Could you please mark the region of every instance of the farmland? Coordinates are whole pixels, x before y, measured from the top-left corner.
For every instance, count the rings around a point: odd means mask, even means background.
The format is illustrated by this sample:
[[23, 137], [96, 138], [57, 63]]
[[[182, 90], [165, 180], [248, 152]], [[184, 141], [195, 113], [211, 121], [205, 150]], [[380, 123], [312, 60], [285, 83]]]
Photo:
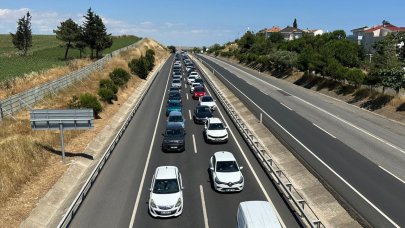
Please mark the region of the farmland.
[[[32, 72], [37, 72], [59, 66], [63, 66], [69, 63], [63, 59], [65, 50], [63, 46], [63, 42], [59, 41], [54, 35], [33, 35], [33, 39], [32, 46], [29, 52], [28, 56], [19, 56], [16, 49], [13, 47], [10, 35], [0, 35], [0, 82], [9, 79], [23, 76]], [[122, 36], [118, 37], [113, 37], [113, 47], [106, 49], [103, 53], [105, 54], [129, 45], [139, 40], [140, 38], [133, 36]], [[69, 59], [74, 59], [79, 58], [79, 51], [75, 49], [70, 49], [68, 55]], [[85, 58], [90, 54], [90, 50], [86, 49], [84, 55]]]

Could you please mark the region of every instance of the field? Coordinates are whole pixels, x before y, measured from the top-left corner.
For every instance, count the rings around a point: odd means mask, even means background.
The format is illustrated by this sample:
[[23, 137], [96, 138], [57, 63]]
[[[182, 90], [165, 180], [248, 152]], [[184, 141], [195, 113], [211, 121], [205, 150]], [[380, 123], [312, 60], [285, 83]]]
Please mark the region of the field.
[[[32, 72], [37, 72], [49, 69], [54, 67], [67, 65], [69, 63], [63, 59], [65, 50], [62, 46], [63, 42], [59, 41], [54, 35], [33, 35], [33, 40], [31, 49], [29, 51], [29, 55], [24, 57], [17, 55], [17, 51], [12, 44], [10, 35], [0, 35], [0, 81], [12, 78], [19, 77]], [[134, 43], [141, 38], [134, 36], [123, 36], [119, 37], [113, 37], [113, 46], [103, 52], [105, 54]], [[68, 59], [74, 59], [79, 58], [79, 51], [74, 49], [69, 49]], [[85, 49], [84, 57], [88, 56], [91, 50]]]

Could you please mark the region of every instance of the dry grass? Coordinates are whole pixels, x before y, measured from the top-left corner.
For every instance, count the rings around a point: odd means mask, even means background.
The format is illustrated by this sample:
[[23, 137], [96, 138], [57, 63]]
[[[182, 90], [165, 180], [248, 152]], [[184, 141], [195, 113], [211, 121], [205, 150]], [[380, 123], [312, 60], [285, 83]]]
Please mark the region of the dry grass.
[[[27, 111], [22, 111], [16, 117], [18, 121], [6, 120], [0, 123], [0, 216], [0, 223], [2, 227], [15, 227], [26, 218], [37, 203], [63, 174], [67, 167], [61, 164], [60, 156], [50, 152], [48, 148], [58, 151], [60, 150], [59, 131], [31, 131], [29, 123], [29, 115]], [[168, 56], [168, 52], [152, 40], [147, 40], [139, 48], [127, 51], [120, 57], [115, 57], [107, 64], [103, 70], [92, 74], [81, 83], [76, 84], [53, 96], [48, 97], [42, 102], [34, 107], [35, 109], [44, 108], [54, 109], [65, 108], [73, 95], [79, 95], [86, 92], [96, 94], [99, 86], [99, 80], [107, 78], [109, 73], [116, 67], [121, 67], [128, 70], [127, 62], [133, 58], [137, 58], [145, 52], [147, 48], [155, 49], [157, 63]], [[81, 153], [91, 141], [108, 123], [110, 119], [118, 110], [121, 104], [125, 102], [139, 85], [146, 82], [135, 76], [131, 78], [126, 87], [119, 90], [117, 101], [110, 105], [103, 103], [104, 110], [100, 115], [100, 119], [95, 120], [95, 129], [88, 131], [67, 131], [65, 135], [66, 151], [72, 153]], [[44, 75], [44, 80], [54, 77]], [[38, 78], [37, 82], [42, 81]]]

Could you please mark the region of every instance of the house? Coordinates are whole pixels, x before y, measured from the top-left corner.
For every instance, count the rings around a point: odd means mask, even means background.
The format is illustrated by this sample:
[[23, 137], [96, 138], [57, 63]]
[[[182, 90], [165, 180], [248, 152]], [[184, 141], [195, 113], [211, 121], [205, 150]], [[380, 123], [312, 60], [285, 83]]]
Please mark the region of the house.
[[324, 31], [320, 29], [306, 29], [302, 31], [306, 32], [304, 33], [314, 36], [323, 35]]
[[294, 28], [294, 27], [287, 26], [287, 27], [281, 30], [280, 31], [280, 32], [283, 36], [285, 40], [292, 40], [300, 38], [303, 36], [304, 31], [298, 28]]
[[362, 41], [365, 31], [369, 29], [369, 27], [368, 26], [365, 26], [351, 30], [352, 34], [351, 39], [355, 41], [360, 45]]
[[257, 33], [260, 33], [264, 34], [266, 38], [268, 38], [272, 32], [273, 33], [280, 32], [281, 28], [280, 30], [280, 27], [277, 26], [273, 26], [273, 27], [269, 29], [267, 28], [261, 30]]
[[362, 38], [361, 44], [364, 46], [366, 53], [371, 54], [372, 54], [376, 51], [373, 49], [373, 45], [377, 42], [381, 40], [386, 36], [391, 33], [397, 33], [395, 32], [405, 31], [405, 27], [398, 27], [391, 24], [389, 22], [383, 21], [383, 24], [374, 26], [365, 30], [364, 29], [364, 34]]

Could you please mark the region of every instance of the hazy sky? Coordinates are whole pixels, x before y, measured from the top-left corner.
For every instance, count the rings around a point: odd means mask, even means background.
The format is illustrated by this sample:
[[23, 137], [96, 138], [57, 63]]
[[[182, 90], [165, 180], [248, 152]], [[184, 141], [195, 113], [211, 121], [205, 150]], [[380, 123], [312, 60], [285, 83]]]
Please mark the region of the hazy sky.
[[166, 45], [209, 46], [215, 43], [224, 43], [235, 39], [243, 34], [248, 29], [255, 31], [275, 25], [282, 27], [292, 24], [293, 20], [297, 18], [299, 28], [319, 28], [330, 31], [338, 29], [349, 31], [354, 28], [380, 24], [384, 18], [396, 26], [405, 27], [405, 0], [342, 0], [338, 1], [320, 0], [244, 0], [201, 0], [197, 1], [189, 0], [164, 1], [152, 0], [141, 1], [133, 0], [63, 0], [0, 0], [0, 34], [15, 32], [17, 19], [23, 16], [28, 9], [32, 15], [32, 29], [35, 34], [52, 34], [53, 29], [63, 21], [70, 18], [81, 24], [82, 17], [90, 7], [103, 18], [109, 32], [115, 35], [128, 34], [153, 38]]

